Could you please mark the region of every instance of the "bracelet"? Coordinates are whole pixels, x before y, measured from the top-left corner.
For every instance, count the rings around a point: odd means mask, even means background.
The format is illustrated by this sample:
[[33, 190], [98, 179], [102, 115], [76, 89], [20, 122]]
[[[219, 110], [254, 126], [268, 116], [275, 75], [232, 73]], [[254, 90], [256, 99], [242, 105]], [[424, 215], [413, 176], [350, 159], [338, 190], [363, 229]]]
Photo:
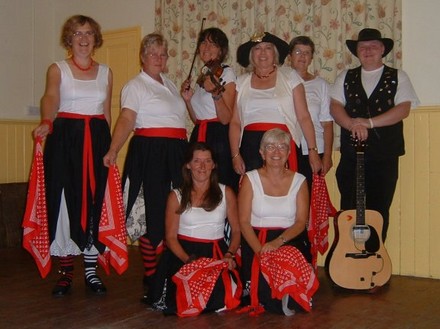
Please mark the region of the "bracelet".
[[239, 156], [240, 154], [238, 151], [236, 154], [231, 157], [231, 159], [233, 159]]
[[49, 134], [51, 134], [53, 130], [53, 122], [49, 119], [43, 119], [42, 121], [41, 119], [41, 124], [45, 124], [49, 126]]
[[312, 147], [307, 149], [309, 150], [307, 151], [314, 151], [318, 152], [318, 148], [316, 147]]
[[287, 243], [287, 241], [283, 235], [281, 235], [277, 238], [281, 239], [283, 245]]
[[221, 99], [222, 97], [222, 93], [217, 94], [219, 95], [212, 95], [212, 99], [215, 101], [217, 101]]
[[232, 252], [228, 250], [228, 252], [227, 250], [224, 254], [225, 257], [227, 255], [225, 254], [230, 254], [232, 259], [236, 259], [235, 258], [234, 252], [233, 254]]
[[369, 120], [370, 127], [371, 129], [375, 127], [374, 126], [372, 118], [367, 119]]

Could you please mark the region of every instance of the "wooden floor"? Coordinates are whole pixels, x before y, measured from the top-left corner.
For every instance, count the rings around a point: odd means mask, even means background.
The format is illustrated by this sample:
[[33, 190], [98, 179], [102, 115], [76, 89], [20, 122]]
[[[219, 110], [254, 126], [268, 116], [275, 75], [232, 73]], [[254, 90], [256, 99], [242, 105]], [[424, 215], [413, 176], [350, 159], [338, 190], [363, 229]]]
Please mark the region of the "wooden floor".
[[109, 276], [102, 275], [109, 292], [104, 296], [95, 296], [85, 289], [82, 273], [83, 269], [81, 263], [77, 262], [77, 274], [70, 294], [61, 298], [53, 298], [50, 293], [57, 276], [55, 267], [46, 279], [41, 279], [30, 255], [22, 249], [0, 249], [0, 328], [16, 329], [14, 328], [104, 328], [108, 329], [139, 328], [170, 329], [220, 328], [224, 329], [235, 328], [263, 328], [267, 329], [294, 328], [376, 328], [419, 328], [423, 329], [440, 328], [440, 280], [393, 276], [389, 285], [374, 294], [352, 293], [338, 290], [330, 284], [323, 269], [319, 269], [320, 288], [314, 297], [314, 306], [311, 313], [300, 313], [290, 317], [265, 313], [256, 318], [245, 314], [236, 314], [236, 312], [203, 314], [195, 318], [179, 318], [175, 316], [164, 316], [160, 313], [150, 310], [140, 302], [142, 287], [141, 280], [142, 272], [140, 258], [136, 247], [130, 247], [130, 263], [129, 270], [121, 276], [113, 273]]

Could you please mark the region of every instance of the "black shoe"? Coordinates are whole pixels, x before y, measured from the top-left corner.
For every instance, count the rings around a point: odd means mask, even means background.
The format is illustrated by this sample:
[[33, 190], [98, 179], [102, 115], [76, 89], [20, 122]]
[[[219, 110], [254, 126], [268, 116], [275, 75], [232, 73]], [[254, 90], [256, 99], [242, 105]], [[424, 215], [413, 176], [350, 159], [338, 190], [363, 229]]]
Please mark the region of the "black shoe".
[[96, 294], [98, 295], [102, 295], [106, 293], [107, 291], [106, 287], [105, 286], [101, 280], [97, 275], [94, 275], [88, 278], [85, 278], [85, 282], [86, 286]]
[[147, 305], [151, 305], [151, 301], [149, 299], [147, 294], [145, 293], [140, 300], [140, 302]]
[[72, 284], [72, 280], [68, 277], [64, 276], [62, 276], [57, 282], [55, 286], [52, 291], [52, 295], [55, 297], [60, 297], [64, 296], [68, 293], [70, 289]]

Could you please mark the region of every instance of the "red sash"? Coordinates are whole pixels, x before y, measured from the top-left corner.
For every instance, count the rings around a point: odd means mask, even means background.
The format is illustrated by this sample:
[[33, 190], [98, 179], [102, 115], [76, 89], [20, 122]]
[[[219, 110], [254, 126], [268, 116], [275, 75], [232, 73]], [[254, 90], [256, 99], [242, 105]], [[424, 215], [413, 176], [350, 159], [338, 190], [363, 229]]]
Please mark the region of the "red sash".
[[[244, 127], [244, 130], [251, 131], [267, 131], [271, 129], [278, 128], [290, 134], [290, 133], [287, 126], [283, 124], [273, 123], [254, 123], [248, 125]], [[296, 146], [295, 142], [292, 137], [291, 139], [290, 146], [290, 153], [288, 159], [289, 168], [293, 171], [297, 171], [298, 167], [297, 161]]]
[[182, 139], [186, 139], [187, 137], [187, 133], [185, 128], [176, 128], [163, 127], [159, 128], [139, 128], [135, 130], [134, 134], [138, 136], [151, 137], [162, 137], [169, 138]]
[[98, 119], [105, 120], [105, 115], [85, 115], [66, 112], [60, 112], [57, 114], [57, 118], [77, 119], [81, 119], [85, 121], [84, 134], [83, 161], [82, 182], [82, 198], [81, 221], [81, 225], [84, 231], [86, 230], [87, 220], [87, 211], [88, 207], [87, 200], [87, 174], [90, 179], [90, 187], [92, 195], [92, 199], [94, 199], [95, 195], [96, 186], [94, 170], [92, 144], [90, 126], [89, 124], [91, 119]]
[[220, 122], [218, 118], [211, 118], [213, 119], [198, 120], [197, 119], [196, 124], [199, 124], [199, 128], [197, 141], [200, 142], [206, 142], [206, 136], [207, 128], [207, 124], [211, 122]]

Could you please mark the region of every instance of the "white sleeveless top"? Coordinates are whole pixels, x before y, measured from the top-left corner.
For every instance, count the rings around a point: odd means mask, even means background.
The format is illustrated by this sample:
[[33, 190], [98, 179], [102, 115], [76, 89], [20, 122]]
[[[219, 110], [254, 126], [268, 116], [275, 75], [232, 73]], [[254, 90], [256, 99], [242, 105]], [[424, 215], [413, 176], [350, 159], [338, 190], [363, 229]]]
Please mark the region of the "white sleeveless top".
[[[191, 104], [197, 119], [200, 120], [204, 120], [216, 118], [217, 116], [216, 108], [211, 94], [207, 92], [196, 83], [194, 91], [194, 94], [191, 99]], [[221, 78], [225, 85], [236, 81], [236, 75], [231, 67], [224, 67], [223, 74], [222, 72]]]
[[[201, 239], [216, 240], [224, 238], [224, 232], [225, 220], [227, 216], [227, 212], [225, 192], [225, 185], [219, 183], [223, 196], [221, 203], [214, 210], [209, 212], [199, 207], [192, 207], [184, 211], [180, 216], [178, 234], [189, 237]], [[173, 190], [177, 197], [179, 202], [181, 202], [181, 195], [178, 189]]]
[[268, 228], [287, 228], [291, 226], [295, 223], [296, 215], [296, 201], [298, 192], [302, 183], [304, 182], [305, 178], [302, 174], [296, 173], [295, 174], [288, 192], [286, 196], [270, 196], [265, 194], [263, 188], [259, 174], [257, 170], [253, 170], [246, 173], [251, 183], [253, 191], [253, 195], [251, 217], [251, 227]]
[[55, 63], [60, 68], [61, 74], [60, 97], [60, 103], [59, 112], [65, 112], [86, 115], [100, 115], [104, 113], [104, 103], [107, 96], [107, 92], [109, 68], [104, 64], [99, 64], [97, 76], [95, 80], [79, 80], [74, 78], [71, 70], [67, 62], [64, 60]]

